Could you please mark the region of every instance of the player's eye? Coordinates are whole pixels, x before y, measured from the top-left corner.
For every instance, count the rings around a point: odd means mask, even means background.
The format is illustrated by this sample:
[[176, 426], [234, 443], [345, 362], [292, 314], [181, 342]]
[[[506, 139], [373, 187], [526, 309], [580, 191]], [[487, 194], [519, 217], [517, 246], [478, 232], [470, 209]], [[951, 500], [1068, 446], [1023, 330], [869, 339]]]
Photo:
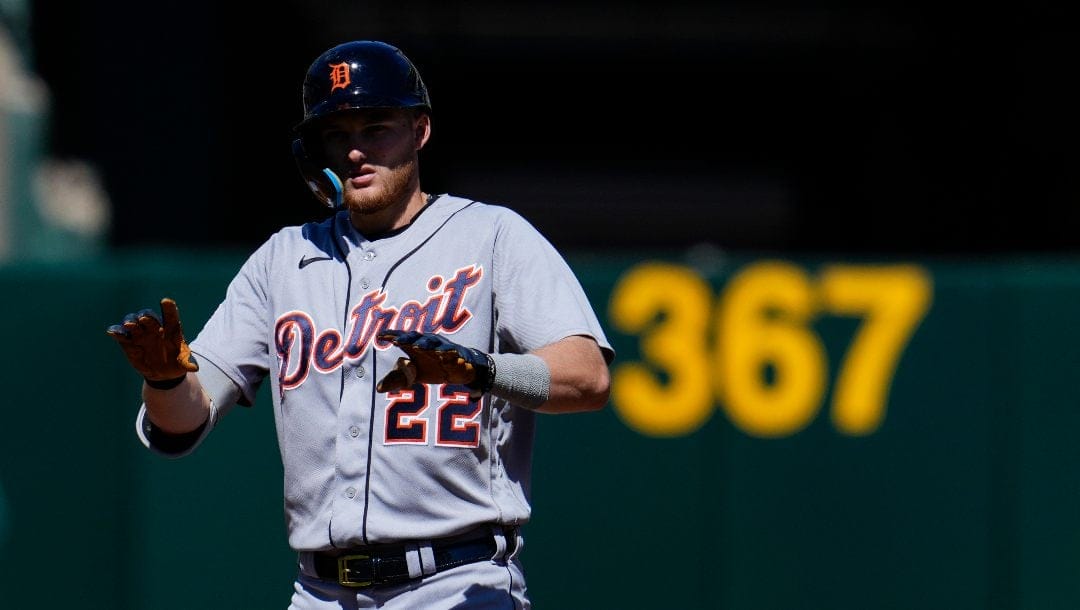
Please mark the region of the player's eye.
[[324, 143], [332, 145], [339, 145], [345, 143], [348, 139], [348, 134], [346, 131], [338, 129], [327, 129], [322, 131], [321, 137]]
[[382, 124], [369, 125], [363, 129], [363, 135], [368, 138], [375, 138], [384, 135], [389, 131], [389, 126]]

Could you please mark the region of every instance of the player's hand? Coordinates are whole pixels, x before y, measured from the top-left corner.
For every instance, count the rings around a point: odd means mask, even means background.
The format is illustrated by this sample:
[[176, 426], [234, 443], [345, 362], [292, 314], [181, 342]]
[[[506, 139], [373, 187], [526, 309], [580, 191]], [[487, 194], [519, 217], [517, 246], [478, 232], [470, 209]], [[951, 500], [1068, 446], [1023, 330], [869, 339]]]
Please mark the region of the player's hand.
[[120, 323], [109, 326], [106, 331], [119, 344], [131, 365], [149, 382], [170, 381], [183, 378], [187, 373], [197, 371], [199, 367], [193, 358], [183, 335], [176, 302], [169, 298], [161, 299], [161, 316], [149, 309], [127, 314]]
[[434, 384], [461, 384], [471, 388], [474, 400], [490, 389], [490, 383], [493, 373], [488, 355], [478, 350], [456, 344], [437, 334], [412, 331], [384, 330], [377, 337], [382, 340], [390, 341], [406, 353], [409, 358], [399, 358], [394, 367], [376, 385], [377, 392], [392, 392], [412, 387], [415, 383]]

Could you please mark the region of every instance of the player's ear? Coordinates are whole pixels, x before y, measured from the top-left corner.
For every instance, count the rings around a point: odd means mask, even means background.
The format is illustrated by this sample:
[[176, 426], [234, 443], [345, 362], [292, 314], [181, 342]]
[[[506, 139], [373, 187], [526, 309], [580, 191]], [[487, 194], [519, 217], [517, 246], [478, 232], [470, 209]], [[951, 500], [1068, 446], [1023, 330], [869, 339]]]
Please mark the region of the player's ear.
[[424, 112], [419, 112], [414, 122], [414, 134], [415, 150], [421, 150], [430, 137], [431, 131], [431, 125], [430, 116]]

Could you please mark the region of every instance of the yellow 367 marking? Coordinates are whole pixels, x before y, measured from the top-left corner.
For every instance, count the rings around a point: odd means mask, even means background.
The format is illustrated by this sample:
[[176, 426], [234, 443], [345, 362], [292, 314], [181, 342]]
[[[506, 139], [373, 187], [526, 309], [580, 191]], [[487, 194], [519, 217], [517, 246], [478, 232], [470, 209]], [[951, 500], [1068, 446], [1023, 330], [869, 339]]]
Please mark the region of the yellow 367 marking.
[[710, 417], [715, 399], [736, 427], [753, 436], [774, 438], [794, 434], [809, 424], [819, 411], [828, 383], [828, 358], [821, 340], [811, 326], [820, 315], [854, 316], [862, 319], [842, 359], [832, 394], [831, 420], [843, 435], [868, 435], [878, 428], [884, 419], [893, 375], [904, 348], [928, 311], [932, 297], [932, 282], [926, 270], [914, 265], [828, 265], [815, 278], [800, 267], [785, 261], [760, 261], [747, 266], [731, 278], [715, 302], [710, 287], [698, 274], [683, 266], [654, 262], [643, 263], [624, 274], [611, 294], [609, 317], [618, 331], [639, 336], [642, 362], [621, 363], [613, 372], [612, 403], [628, 426], [650, 436], [677, 436], [693, 432]]

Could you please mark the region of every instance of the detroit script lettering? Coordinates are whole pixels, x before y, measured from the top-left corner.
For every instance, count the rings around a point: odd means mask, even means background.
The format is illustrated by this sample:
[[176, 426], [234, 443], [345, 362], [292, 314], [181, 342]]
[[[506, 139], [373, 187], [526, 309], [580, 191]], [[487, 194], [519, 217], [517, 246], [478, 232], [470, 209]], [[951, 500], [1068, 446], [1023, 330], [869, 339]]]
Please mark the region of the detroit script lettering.
[[425, 301], [409, 300], [397, 307], [384, 305], [391, 295], [379, 289], [364, 294], [350, 312], [349, 323], [344, 336], [336, 327], [318, 331], [310, 314], [295, 309], [279, 316], [275, 324], [275, 341], [279, 364], [278, 376], [282, 392], [301, 386], [313, 368], [321, 373], [330, 373], [349, 361], [355, 361], [362, 358], [373, 341], [377, 349], [388, 349], [392, 344], [374, 338], [384, 329], [414, 330], [426, 333], [453, 333], [460, 329], [473, 315], [464, 305], [466, 293], [483, 278], [483, 266], [472, 265], [457, 270], [449, 281], [438, 275], [429, 278], [426, 288], [431, 295]]

